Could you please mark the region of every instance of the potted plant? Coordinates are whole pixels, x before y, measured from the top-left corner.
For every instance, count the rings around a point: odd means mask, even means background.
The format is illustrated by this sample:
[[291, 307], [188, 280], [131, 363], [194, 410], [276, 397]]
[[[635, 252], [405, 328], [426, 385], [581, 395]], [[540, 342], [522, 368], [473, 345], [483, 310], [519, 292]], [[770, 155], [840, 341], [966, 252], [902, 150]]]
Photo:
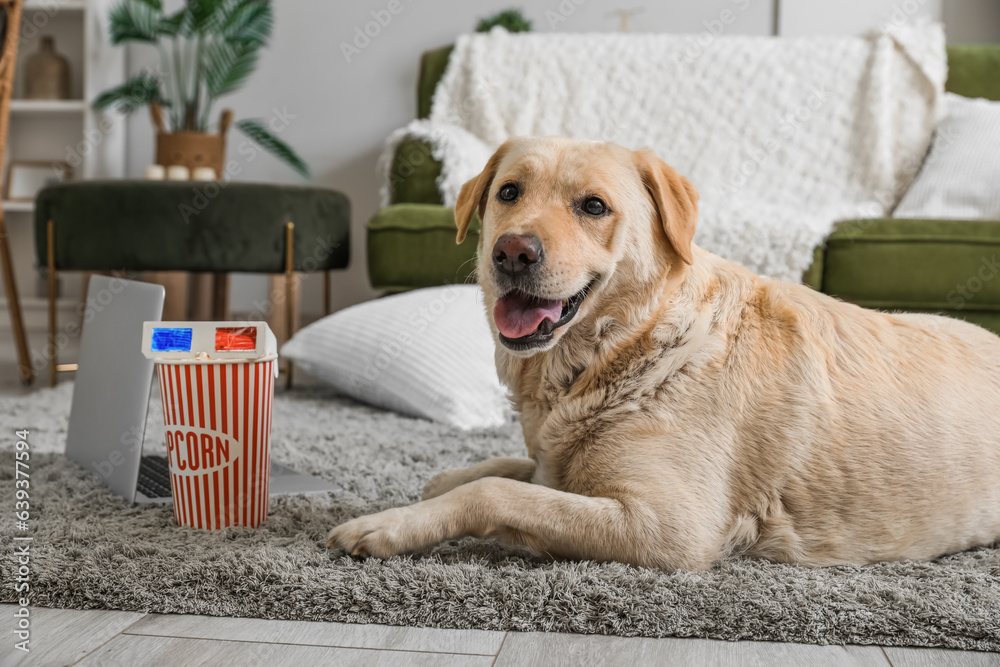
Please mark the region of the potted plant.
[[[273, 12], [269, 0], [188, 0], [180, 10], [170, 15], [164, 14], [162, 0], [123, 0], [111, 10], [109, 34], [112, 44], [135, 42], [154, 46], [159, 51], [161, 71], [157, 74], [147, 71], [100, 95], [93, 105], [98, 109], [114, 108], [126, 115], [148, 106], [157, 132], [157, 163], [165, 166], [182, 164], [192, 170], [201, 166], [212, 167], [221, 178], [225, 159], [225, 135], [232, 121], [232, 111], [222, 111], [216, 134], [208, 133], [214, 106], [220, 98], [239, 89], [254, 71], [261, 50], [270, 35], [273, 24]], [[306, 178], [310, 175], [308, 167], [292, 148], [282, 141], [261, 122], [250, 119], [237, 121], [234, 126]]]
[[518, 9], [512, 8], [500, 12], [491, 16], [483, 18], [479, 21], [476, 28], [477, 32], [489, 32], [494, 26], [501, 26], [509, 32], [529, 32], [532, 28], [532, 22], [523, 16], [522, 12]]

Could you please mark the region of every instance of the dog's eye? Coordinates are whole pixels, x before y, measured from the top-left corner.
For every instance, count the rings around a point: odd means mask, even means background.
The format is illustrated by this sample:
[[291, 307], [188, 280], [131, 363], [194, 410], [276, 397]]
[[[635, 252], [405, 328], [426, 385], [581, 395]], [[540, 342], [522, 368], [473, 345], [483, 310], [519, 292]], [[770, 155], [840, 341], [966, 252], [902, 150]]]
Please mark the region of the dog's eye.
[[517, 186], [513, 184], [506, 184], [499, 189], [498, 197], [501, 201], [510, 202], [514, 201], [518, 196], [519, 192]]
[[590, 215], [594, 216], [598, 216], [602, 215], [606, 212], [607, 208], [606, 204], [600, 199], [595, 197], [591, 197], [584, 202], [583, 207], [584, 211]]

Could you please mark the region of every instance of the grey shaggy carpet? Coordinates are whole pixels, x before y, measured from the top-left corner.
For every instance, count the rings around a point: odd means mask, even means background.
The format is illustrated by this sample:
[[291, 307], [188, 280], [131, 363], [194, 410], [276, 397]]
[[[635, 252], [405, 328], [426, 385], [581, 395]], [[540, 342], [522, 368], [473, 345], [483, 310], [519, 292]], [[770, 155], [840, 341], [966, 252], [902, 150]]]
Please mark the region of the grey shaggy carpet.
[[[425, 481], [438, 471], [499, 455], [522, 455], [523, 445], [517, 424], [487, 431], [468, 433], [371, 409], [319, 390], [278, 393], [271, 449], [276, 460], [336, 481], [344, 490], [330, 496], [272, 499], [270, 519], [259, 530], [233, 529], [212, 533], [176, 528], [170, 506], [129, 506], [104, 490], [95, 478], [62, 458], [71, 384], [0, 402], [0, 458], [3, 583], [12, 581], [13, 431], [24, 428], [31, 430], [32, 580], [33, 605], [436, 627], [805, 642], [931, 646], [1000, 651], [1000, 549], [983, 548], [929, 562], [812, 569], [741, 558], [702, 573], [660, 571], [591, 562], [555, 562], [485, 540], [457, 540], [415, 556], [362, 560], [329, 551], [322, 546], [329, 528], [348, 518], [416, 500]], [[4, 583], [0, 601], [14, 601], [14, 592]], [[160, 420], [158, 397], [153, 400], [150, 420]], [[162, 441], [153, 423], [151, 440]]]

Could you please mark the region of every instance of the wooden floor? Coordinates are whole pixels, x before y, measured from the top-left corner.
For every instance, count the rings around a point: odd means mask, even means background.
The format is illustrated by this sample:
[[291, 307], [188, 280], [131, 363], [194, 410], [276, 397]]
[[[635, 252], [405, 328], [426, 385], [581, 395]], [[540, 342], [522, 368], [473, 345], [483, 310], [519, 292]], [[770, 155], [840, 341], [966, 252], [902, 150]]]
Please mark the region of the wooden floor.
[[[30, 653], [15, 649], [15, 605], [0, 605], [0, 666], [26, 665], [51, 666], [166, 665], [290, 665], [297, 667], [318, 665], [406, 667], [410, 665], [479, 667], [525, 665], [551, 667], [601, 666], [645, 667], [649, 665], [742, 666], [798, 665], [856, 665], [860, 667], [1000, 667], [1000, 654], [924, 649], [907, 649], [852, 646], [843, 647], [755, 642], [726, 642], [696, 639], [655, 639], [556, 634], [447, 630], [329, 623], [150, 614], [113, 611], [89, 611], [30, 608]], [[0, 344], [0, 397], [29, 393], [17, 380], [12, 344], [5, 335]]]
[[523, 665], [558, 666], [599, 665], [637, 667], [652, 665], [761, 665], [839, 665], [913, 667], [982, 667], [1000, 665], [1000, 654], [924, 649], [823, 646], [753, 642], [728, 642], [694, 639], [652, 639], [560, 634], [449, 630], [295, 621], [280, 621], [106, 611], [88, 611], [30, 608], [30, 653], [16, 650], [11, 634], [14, 605], [0, 605], [0, 614], [7, 622], [0, 635], [6, 638], [0, 649], [0, 665], [79, 666], [136, 665], [290, 665], [301, 667], [316, 665], [482, 667]]

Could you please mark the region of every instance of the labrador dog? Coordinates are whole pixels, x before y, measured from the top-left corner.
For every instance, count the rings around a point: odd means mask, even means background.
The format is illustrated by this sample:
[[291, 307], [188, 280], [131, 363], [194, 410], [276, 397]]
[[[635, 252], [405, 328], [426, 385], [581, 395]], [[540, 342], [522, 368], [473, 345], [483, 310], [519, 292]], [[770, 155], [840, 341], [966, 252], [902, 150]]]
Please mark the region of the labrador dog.
[[456, 207], [457, 241], [462, 241], [476, 212], [482, 222], [478, 250], [478, 274], [496, 343], [496, 367], [521, 418], [528, 459], [495, 459], [439, 474], [426, 485], [423, 502], [348, 521], [330, 532], [328, 543], [356, 555], [388, 557], [462, 536], [491, 536], [558, 557], [612, 561], [657, 568], [704, 569], [736, 553], [813, 566], [929, 558], [1000, 540], [1000, 338], [977, 326], [940, 316], [882, 313], [850, 305], [802, 286], [763, 278], [694, 246], [698, 195], [690, 183], [649, 151], [634, 152], [612, 144], [552, 138], [515, 138], [501, 146], [478, 177], [464, 184]]

